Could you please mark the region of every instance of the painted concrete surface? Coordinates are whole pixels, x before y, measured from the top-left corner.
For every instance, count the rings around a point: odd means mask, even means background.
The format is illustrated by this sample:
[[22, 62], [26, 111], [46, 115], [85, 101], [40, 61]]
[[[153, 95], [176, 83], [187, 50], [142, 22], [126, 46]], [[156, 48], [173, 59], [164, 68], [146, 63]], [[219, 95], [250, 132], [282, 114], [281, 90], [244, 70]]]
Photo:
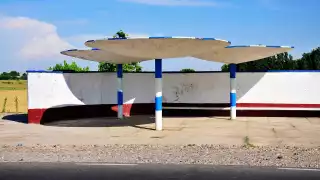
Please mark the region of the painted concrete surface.
[[[92, 48], [96, 48], [109, 52], [122, 55], [122, 56], [126, 56], [129, 58], [124, 59], [116, 58], [119, 60], [115, 63], [121, 63], [140, 62], [144, 59], [162, 59], [171, 58], [186, 57], [210, 51], [217, 49], [221, 49], [231, 44], [229, 41], [212, 38], [206, 38], [184, 37], [145, 37], [143, 38], [117, 39], [117, 38], [94, 40], [85, 41], [85, 45]], [[91, 57], [90, 59], [95, 60], [95, 57]], [[108, 62], [108, 59], [104, 60]]]
[[15, 145], [20, 143], [24, 145], [46, 144], [50, 145], [55, 144], [67, 145], [74, 144], [88, 145], [93, 144], [103, 145], [104, 144], [210, 144], [233, 145], [244, 145], [247, 136], [247, 143], [255, 145], [270, 145], [274, 146], [279, 145], [314, 146], [320, 146], [320, 118], [278, 118], [264, 117], [260, 118], [252, 117], [239, 117], [237, 121], [231, 121], [227, 117], [197, 118], [164, 118], [163, 131], [154, 131], [154, 117], [142, 116], [137, 116], [122, 120], [107, 118], [100, 118], [62, 121], [45, 125], [25, 124], [15, 122], [7, 120], [0, 120], [0, 144], [5, 145]]
[[[320, 73], [316, 72], [271, 72], [267, 73], [238, 73], [236, 86], [238, 109], [263, 110], [309, 110], [318, 111], [320, 108], [320, 96], [318, 95], [319, 83], [314, 83], [314, 80], [320, 78]], [[117, 80], [116, 73], [28, 73], [28, 109], [44, 109], [77, 105], [117, 104]], [[209, 73], [163, 73], [163, 103], [202, 104], [210, 104], [229, 103], [230, 80], [229, 73]], [[154, 92], [155, 82], [153, 73], [125, 73], [123, 79], [124, 103], [130, 102], [134, 103], [154, 103]]]
[[234, 63], [235, 64], [252, 61], [272, 56], [277, 54], [286, 52], [290, 51], [293, 47], [288, 46], [278, 47], [273, 46], [257, 45], [250, 45], [248, 46], [229, 46], [225, 48], [217, 49], [194, 56], [196, 58], [212, 61], [216, 61], [230, 64]]

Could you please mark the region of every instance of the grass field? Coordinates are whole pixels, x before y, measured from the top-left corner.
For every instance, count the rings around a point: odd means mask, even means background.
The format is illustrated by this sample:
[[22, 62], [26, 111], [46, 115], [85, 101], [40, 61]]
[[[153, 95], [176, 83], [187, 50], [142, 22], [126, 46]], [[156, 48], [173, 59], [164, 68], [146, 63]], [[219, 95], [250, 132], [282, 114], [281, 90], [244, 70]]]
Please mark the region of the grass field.
[[0, 113], [3, 112], [27, 112], [27, 81], [23, 80], [0, 80]]

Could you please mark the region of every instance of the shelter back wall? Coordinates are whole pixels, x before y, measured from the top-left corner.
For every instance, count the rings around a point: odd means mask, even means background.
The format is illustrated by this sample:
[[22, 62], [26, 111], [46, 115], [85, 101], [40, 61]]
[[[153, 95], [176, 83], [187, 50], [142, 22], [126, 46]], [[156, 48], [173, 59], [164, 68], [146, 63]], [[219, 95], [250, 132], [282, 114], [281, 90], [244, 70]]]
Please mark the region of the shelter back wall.
[[[62, 73], [28, 72], [28, 118], [30, 123], [39, 123], [45, 121], [86, 117], [107, 116], [116, 116], [116, 112], [112, 108], [117, 103], [117, 80], [116, 73]], [[318, 116], [320, 109], [320, 94], [319, 96], [320, 85], [317, 80], [320, 80], [320, 72], [263, 72], [247, 73], [237, 73], [237, 97], [238, 115], [273, 116], [287, 115], [296, 116]], [[209, 72], [205, 73], [163, 73], [163, 91], [164, 115], [188, 115], [203, 116], [228, 115], [229, 97], [229, 73], [215, 72]], [[124, 103], [130, 104], [133, 103], [130, 114], [154, 114], [155, 79], [153, 73], [125, 73], [123, 81], [124, 85]]]

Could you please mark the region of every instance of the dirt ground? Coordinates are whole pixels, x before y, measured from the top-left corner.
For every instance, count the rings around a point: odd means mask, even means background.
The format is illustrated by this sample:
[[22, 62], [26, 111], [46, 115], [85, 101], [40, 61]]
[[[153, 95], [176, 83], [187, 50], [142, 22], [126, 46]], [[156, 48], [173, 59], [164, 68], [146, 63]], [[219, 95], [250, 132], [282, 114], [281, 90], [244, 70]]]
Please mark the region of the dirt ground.
[[[75, 120], [62, 121], [44, 125], [27, 124], [15, 122], [8, 120], [0, 120], [0, 144], [5, 145], [15, 145], [20, 143], [25, 145], [46, 144], [76, 145], [105, 144], [212, 144], [262, 146], [267, 145], [275, 146], [280, 145], [289, 145], [313, 147], [320, 146], [320, 118], [282, 118], [260, 117], [240, 117], [233, 121], [229, 120], [227, 117], [193, 118], [164, 118], [164, 131], [154, 131], [154, 118], [145, 116], [137, 116], [123, 120], [109, 118], [99, 118]], [[7, 119], [8, 115], [3, 118]]]

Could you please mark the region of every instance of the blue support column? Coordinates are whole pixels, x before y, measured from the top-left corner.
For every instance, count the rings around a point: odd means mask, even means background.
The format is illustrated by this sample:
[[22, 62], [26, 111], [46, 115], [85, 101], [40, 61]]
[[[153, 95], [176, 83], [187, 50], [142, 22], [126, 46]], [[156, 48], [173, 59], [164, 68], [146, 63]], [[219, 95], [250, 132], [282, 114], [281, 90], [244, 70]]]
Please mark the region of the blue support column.
[[118, 112], [118, 118], [122, 119], [123, 117], [123, 81], [122, 83], [123, 75], [123, 68], [122, 64], [117, 64], [117, 73], [118, 85], [117, 96]]
[[162, 92], [162, 59], [155, 59], [155, 122], [156, 130], [161, 131], [162, 129]]
[[230, 118], [231, 120], [235, 120], [236, 118], [236, 103], [237, 99], [236, 92], [236, 64], [230, 64], [229, 69], [230, 67]]

